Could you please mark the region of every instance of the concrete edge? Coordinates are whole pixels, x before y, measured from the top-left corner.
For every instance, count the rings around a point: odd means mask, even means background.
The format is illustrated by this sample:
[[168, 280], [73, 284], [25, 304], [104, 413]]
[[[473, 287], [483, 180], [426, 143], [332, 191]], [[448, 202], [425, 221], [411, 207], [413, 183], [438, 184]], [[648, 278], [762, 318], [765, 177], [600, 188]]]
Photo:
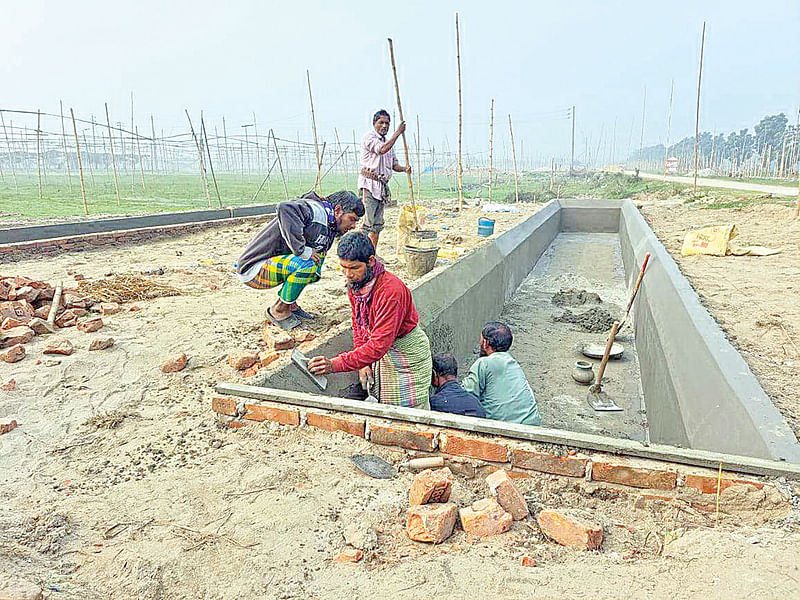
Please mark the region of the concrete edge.
[[708, 468], [717, 468], [721, 463], [726, 470], [755, 475], [780, 476], [800, 479], [800, 464], [785, 462], [656, 444], [647, 445], [642, 442], [533, 426], [507, 423], [492, 420], [417, 409], [400, 407], [277, 389], [223, 382], [216, 385], [216, 393], [256, 400], [377, 417], [391, 420], [431, 425], [468, 432], [488, 434], [505, 438], [576, 447], [582, 449]]
[[272, 215], [276, 209], [276, 203], [267, 205], [258, 205], [152, 214], [127, 217], [119, 217], [45, 225], [34, 225], [0, 230], [0, 245], [4, 245], [84, 236], [93, 234], [163, 227], [173, 225], [184, 225], [253, 216]]

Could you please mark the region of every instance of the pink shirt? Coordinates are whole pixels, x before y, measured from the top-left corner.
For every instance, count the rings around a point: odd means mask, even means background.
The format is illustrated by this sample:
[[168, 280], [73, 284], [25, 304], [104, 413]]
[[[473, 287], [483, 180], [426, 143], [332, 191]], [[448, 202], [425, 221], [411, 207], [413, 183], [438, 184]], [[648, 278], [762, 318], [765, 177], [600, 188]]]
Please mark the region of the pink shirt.
[[[386, 176], [388, 182], [393, 173], [392, 166], [398, 163], [393, 146], [387, 153], [381, 155], [378, 151], [386, 142], [385, 138], [381, 138], [374, 129], [364, 135], [361, 142], [361, 167], [371, 170], [381, 175]], [[379, 181], [365, 177], [364, 175], [360, 174], [358, 180], [358, 185], [359, 189], [365, 189], [371, 193], [374, 198], [378, 199], [382, 199], [382, 188], [383, 184]]]

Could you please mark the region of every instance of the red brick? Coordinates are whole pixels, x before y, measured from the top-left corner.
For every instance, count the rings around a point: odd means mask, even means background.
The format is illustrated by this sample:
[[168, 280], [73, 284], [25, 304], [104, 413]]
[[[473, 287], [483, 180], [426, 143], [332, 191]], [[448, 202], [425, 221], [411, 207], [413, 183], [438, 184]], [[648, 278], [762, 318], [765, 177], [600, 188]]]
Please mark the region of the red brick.
[[474, 502], [471, 506], [460, 509], [459, 514], [463, 529], [467, 534], [481, 537], [485, 537], [506, 532], [510, 529], [513, 522], [513, 517], [501, 507], [494, 498], [487, 498]]
[[370, 424], [370, 441], [382, 445], [395, 446], [399, 446], [407, 449], [425, 451], [434, 451], [436, 444], [436, 433], [429, 431], [422, 431], [397, 425], [391, 426], [376, 425]]
[[15, 379], [11, 378], [6, 384], [0, 385], [0, 390], [7, 391], [13, 391], [16, 387], [16, 383]]
[[337, 554], [333, 559], [334, 562], [345, 563], [355, 563], [361, 561], [363, 558], [363, 551], [356, 549], [347, 549]]
[[543, 509], [537, 517], [537, 521], [544, 535], [561, 545], [575, 548], [581, 550], [595, 550], [600, 548], [603, 540], [603, 530], [601, 525], [574, 511], [567, 511]]
[[350, 418], [309, 412], [307, 415], [307, 421], [308, 425], [332, 432], [337, 431], [342, 431], [355, 436], [361, 437], [365, 437], [365, 430], [366, 420], [362, 418]]
[[76, 311], [72, 309], [67, 309], [69, 310], [65, 310], [58, 315], [55, 320], [55, 324], [59, 327], [63, 328], [75, 326], [78, 320], [78, 315]]
[[668, 490], [676, 488], [677, 473], [673, 471], [629, 466], [621, 463], [611, 463], [599, 461], [592, 461], [592, 480], [617, 484], [640, 488]]
[[530, 556], [523, 556], [520, 562], [521, 562], [521, 566], [528, 567], [535, 567], [537, 566], [537, 562], [535, 558]]
[[18, 327], [27, 325], [28, 320], [21, 320], [14, 317], [5, 317], [0, 324], [0, 330], [6, 330]]
[[421, 505], [431, 503], [445, 503], [449, 501], [454, 477], [448, 466], [440, 469], [426, 469], [415, 475], [409, 494], [409, 505]]
[[87, 333], [94, 332], [102, 328], [104, 324], [101, 317], [94, 317], [82, 321], [77, 325], [77, 329], [82, 332]]
[[490, 462], [498, 462], [503, 463], [508, 461], [509, 453], [508, 449], [505, 445], [492, 441], [480, 438], [468, 437], [449, 433], [443, 436], [443, 440], [441, 448], [443, 452], [450, 454], [469, 457]]
[[258, 360], [260, 366], [264, 367], [269, 365], [280, 358], [280, 353], [276, 351], [266, 351], [258, 353]]
[[185, 353], [180, 353], [167, 357], [161, 365], [161, 371], [164, 373], [171, 373], [178, 372], [184, 369], [187, 363], [187, 357]]
[[268, 321], [266, 321], [262, 329], [262, 338], [269, 349], [279, 351], [292, 349], [294, 347], [295, 343], [294, 339], [288, 333], [281, 331], [277, 331], [275, 326]]
[[12, 346], [3, 351], [0, 351], [0, 360], [7, 363], [13, 363], [17, 362], [21, 360], [25, 357], [26, 353], [25, 348], [20, 344]]
[[237, 413], [236, 402], [233, 398], [214, 397], [212, 400], [212, 410], [217, 413], [235, 417]]
[[258, 360], [258, 353], [255, 351], [247, 351], [237, 350], [229, 354], [227, 362], [232, 367], [238, 370], [244, 370], [254, 365]]
[[260, 366], [257, 362], [252, 365], [241, 372], [242, 377], [251, 377], [258, 374]]
[[27, 326], [20, 326], [5, 330], [0, 331], [0, 349], [19, 344], [24, 344], [32, 340], [35, 335], [35, 332]]
[[517, 468], [522, 468], [565, 476], [576, 477], [584, 477], [588, 458], [582, 458], [571, 456], [557, 456], [551, 453], [518, 449], [513, 449], [512, 465]]
[[407, 510], [406, 523], [406, 532], [409, 538], [415, 541], [438, 544], [449, 538], [453, 531], [457, 519], [458, 509], [455, 503], [437, 503], [413, 506]]
[[114, 338], [110, 337], [98, 337], [93, 340], [90, 344], [88, 350], [93, 351], [104, 350], [112, 346], [115, 342]]
[[18, 427], [18, 424], [16, 420], [12, 420], [7, 423], [0, 423], [0, 436], [7, 433]]
[[[707, 494], [717, 494], [717, 488], [718, 476], [704, 475], [700, 475], [686, 474], [686, 487], [692, 488], [698, 490], [702, 493]], [[758, 489], [762, 489], [765, 485], [760, 482], [736, 478], [722, 477], [720, 486], [722, 491], [733, 485], [741, 484], [753, 486]]]
[[489, 475], [486, 479], [488, 486], [500, 505], [516, 520], [520, 520], [526, 518], [529, 514], [529, 510], [524, 497], [514, 484], [509, 475], [505, 470], [500, 469]]
[[31, 318], [35, 315], [35, 311], [32, 305], [24, 299], [19, 301], [10, 301], [0, 302], [0, 318], [10, 317], [16, 318], [20, 320], [25, 321]]
[[284, 409], [258, 404], [245, 404], [246, 412], [244, 416], [245, 419], [261, 422], [267, 420], [286, 425], [298, 426], [300, 422], [300, 414], [298, 409]]
[[45, 335], [56, 332], [55, 326], [50, 325], [46, 320], [36, 317], [35, 317], [28, 321], [27, 326], [34, 330], [37, 335]]
[[245, 427], [248, 423], [247, 422], [239, 421], [231, 421], [227, 423], [227, 428], [230, 429], [237, 429]]
[[71, 343], [67, 340], [54, 340], [43, 349], [43, 354], [54, 354], [65, 355], [67, 356], [73, 354], [74, 349]]

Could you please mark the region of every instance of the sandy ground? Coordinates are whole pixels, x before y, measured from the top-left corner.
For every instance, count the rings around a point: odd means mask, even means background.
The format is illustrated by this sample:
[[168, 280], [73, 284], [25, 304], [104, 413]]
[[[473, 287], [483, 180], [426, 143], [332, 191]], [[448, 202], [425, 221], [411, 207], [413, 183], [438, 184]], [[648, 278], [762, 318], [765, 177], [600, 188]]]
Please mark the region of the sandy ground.
[[[396, 462], [406, 455], [338, 434], [261, 425], [230, 431], [220, 428], [209, 407], [214, 384], [239, 377], [224, 363], [229, 349], [257, 347], [264, 307], [275, 293], [248, 290], [230, 278], [230, 265], [258, 226], [245, 225], [149, 244], [67, 254], [3, 266], [3, 272], [56, 281], [78, 273], [93, 281], [111, 273], [136, 273], [164, 268], [153, 280], [181, 287], [185, 295], [133, 303], [142, 309], [106, 317], [104, 329], [88, 335], [69, 328], [52, 336], [71, 339], [77, 350], [56, 365], [37, 364], [45, 340], [35, 339], [21, 363], [0, 366], [0, 380], [16, 379], [17, 388], [0, 396], [0, 419], [17, 418], [20, 428], [0, 437], [0, 570], [40, 584], [51, 598], [111, 599], [360, 598], [476, 597], [533, 598], [573, 597], [630, 598], [788, 598], [797, 595], [800, 568], [798, 514], [771, 511], [775, 498], [744, 494], [738, 485], [725, 491], [738, 504], [759, 510], [714, 520], [691, 509], [679, 509], [578, 483], [538, 475], [519, 484], [532, 508], [569, 506], [587, 509], [606, 529], [606, 541], [600, 553], [580, 553], [546, 542], [533, 528], [518, 522], [509, 534], [483, 541], [467, 539], [462, 531], [437, 548], [408, 541], [402, 527], [411, 475], [376, 481], [354, 470], [347, 456], [371, 451]], [[324, 310], [324, 318], [314, 327], [321, 335], [349, 316], [340, 276], [331, 268], [302, 301], [309, 310]], [[331, 561], [344, 547], [343, 530], [351, 524], [377, 532], [358, 566]], [[457, 220], [442, 215], [431, 223], [450, 226], [446, 233], [463, 236], [462, 245], [474, 246], [477, 211], [471, 210]], [[453, 499], [463, 504], [488, 494], [482, 478], [457, 478]], [[158, 364], [172, 352], [187, 352], [189, 367], [177, 374], [162, 375]], [[117, 341], [110, 350], [88, 353], [91, 338], [110, 334]], [[498, 231], [509, 228], [520, 216], [498, 215]], [[754, 260], [761, 269], [773, 259], [719, 259], [727, 263]], [[520, 567], [521, 556], [535, 556], [537, 568]], [[774, 326], [766, 330], [778, 344]]]
[[[642, 212], [683, 272], [698, 292], [703, 302], [741, 353], [770, 397], [786, 418], [796, 435], [800, 436], [800, 394], [797, 389], [800, 375], [800, 220], [793, 220], [793, 208], [770, 204], [755, 205], [739, 209], [723, 209], [707, 210], [660, 202], [645, 202]], [[762, 245], [770, 247], [783, 247], [783, 253], [767, 257], [746, 257], [680, 256], [680, 249], [687, 230], [706, 226], [733, 223], [740, 234], [734, 240], [741, 245]]]

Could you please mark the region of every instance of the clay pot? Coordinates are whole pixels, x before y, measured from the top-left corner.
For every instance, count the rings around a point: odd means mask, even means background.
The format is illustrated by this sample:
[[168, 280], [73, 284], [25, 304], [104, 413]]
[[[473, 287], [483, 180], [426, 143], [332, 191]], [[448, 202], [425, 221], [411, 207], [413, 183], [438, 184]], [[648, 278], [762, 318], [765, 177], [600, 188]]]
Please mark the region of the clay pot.
[[572, 374], [573, 379], [578, 383], [582, 385], [589, 385], [594, 381], [595, 377], [593, 372], [591, 363], [580, 360], [575, 362]]

